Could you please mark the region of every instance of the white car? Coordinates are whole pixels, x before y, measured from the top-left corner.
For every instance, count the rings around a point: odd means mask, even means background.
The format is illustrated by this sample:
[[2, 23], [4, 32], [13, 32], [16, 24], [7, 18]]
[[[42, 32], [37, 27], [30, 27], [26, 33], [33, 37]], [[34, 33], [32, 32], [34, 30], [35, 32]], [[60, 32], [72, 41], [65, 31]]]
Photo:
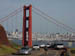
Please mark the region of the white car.
[[64, 45], [57, 45], [57, 48], [64, 48]]
[[35, 45], [34, 44], [33, 49], [39, 49], [41, 48], [37, 45]]
[[25, 47], [21, 48], [18, 52], [18, 54], [31, 54], [31, 50], [33, 49], [29, 48], [26, 48]]
[[48, 44], [47, 43], [46, 47], [50, 47], [52, 45]]
[[47, 45], [43, 44], [39, 46], [41, 47], [42, 48], [43, 48]]

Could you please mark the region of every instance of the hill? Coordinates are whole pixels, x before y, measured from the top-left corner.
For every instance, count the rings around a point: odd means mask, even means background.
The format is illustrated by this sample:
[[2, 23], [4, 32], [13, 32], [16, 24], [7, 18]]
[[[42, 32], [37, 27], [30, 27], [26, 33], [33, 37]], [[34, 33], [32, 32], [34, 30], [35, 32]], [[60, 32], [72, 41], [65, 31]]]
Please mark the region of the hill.
[[7, 37], [6, 32], [3, 26], [0, 24], [0, 45], [4, 45], [9, 46], [10, 44]]

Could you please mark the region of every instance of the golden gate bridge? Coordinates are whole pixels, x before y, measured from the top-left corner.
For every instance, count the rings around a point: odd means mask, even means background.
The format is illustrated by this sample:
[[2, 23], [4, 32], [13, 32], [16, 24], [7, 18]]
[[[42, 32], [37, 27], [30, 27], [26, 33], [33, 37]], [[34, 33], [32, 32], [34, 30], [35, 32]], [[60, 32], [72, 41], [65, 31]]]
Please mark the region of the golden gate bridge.
[[[23, 46], [25, 46], [28, 45], [29, 47], [32, 47], [32, 12], [33, 12], [43, 18], [41, 18], [51, 23], [55, 24], [58, 27], [62, 28], [62, 29], [67, 30], [68, 32], [70, 32], [70, 33], [75, 33], [75, 29], [72, 28], [73, 28], [55, 19], [56, 19], [48, 15], [46, 13], [39, 9], [40, 9], [34, 6], [30, 5], [29, 6], [25, 6], [25, 5], [23, 7], [21, 7], [8, 14], [10, 14], [0, 19], [0, 22], [2, 25], [5, 23], [6, 24], [6, 27], [5, 28], [7, 27], [7, 31], [10, 30], [9, 28], [12, 28], [11, 30], [13, 30], [13, 28], [16, 28], [17, 29], [19, 24], [22, 29], [22, 37], [24, 37], [22, 38], [23, 40], [22, 41]], [[21, 14], [20, 16], [23, 17], [23, 19], [22, 18], [20, 19], [20, 17], [18, 18], [18, 15]], [[16, 19], [14, 18], [14, 21], [12, 17], [16, 17]], [[22, 23], [21, 20], [23, 20]], [[20, 25], [20, 22], [21, 22], [21, 25]], [[22, 14], [24, 15], [22, 16]], [[17, 22], [19, 20], [19, 22]], [[22, 11], [24, 11], [22, 12]], [[23, 13], [21, 14], [21, 13]], [[14, 22], [16, 22], [14, 23]], [[10, 27], [9, 26], [10, 25]], [[16, 25], [14, 26], [14, 25]], [[27, 34], [27, 33], [29, 33]], [[28, 40], [27, 39], [28, 38]], [[21, 13], [20, 13], [21, 12]], [[39, 22], [38, 23], [39, 23]], [[28, 36], [28, 37], [27, 37]]]

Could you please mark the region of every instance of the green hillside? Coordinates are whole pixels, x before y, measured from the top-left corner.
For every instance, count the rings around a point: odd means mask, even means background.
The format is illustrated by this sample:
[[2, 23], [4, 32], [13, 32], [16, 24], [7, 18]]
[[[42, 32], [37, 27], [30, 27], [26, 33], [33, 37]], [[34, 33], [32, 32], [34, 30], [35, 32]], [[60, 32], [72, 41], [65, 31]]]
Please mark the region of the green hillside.
[[3, 45], [1, 45], [0, 48], [0, 56], [3, 55], [9, 54], [13, 53], [17, 51], [16, 49]]

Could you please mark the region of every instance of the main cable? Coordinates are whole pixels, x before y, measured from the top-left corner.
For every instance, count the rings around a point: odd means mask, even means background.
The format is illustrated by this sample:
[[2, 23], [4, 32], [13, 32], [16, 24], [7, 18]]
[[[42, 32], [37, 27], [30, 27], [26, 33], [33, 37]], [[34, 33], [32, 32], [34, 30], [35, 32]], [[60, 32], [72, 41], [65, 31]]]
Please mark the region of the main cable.
[[57, 23], [67, 28], [69, 28], [69, 29], [74, 31], [75, 29], [74, 29], [71, 27], [59, 21], [48, 15], [44, 12], [37, 8], [33, 6], [33, 8], [39, 12], [43, 15], [49, 18], [50, 19], [51, 19]]

